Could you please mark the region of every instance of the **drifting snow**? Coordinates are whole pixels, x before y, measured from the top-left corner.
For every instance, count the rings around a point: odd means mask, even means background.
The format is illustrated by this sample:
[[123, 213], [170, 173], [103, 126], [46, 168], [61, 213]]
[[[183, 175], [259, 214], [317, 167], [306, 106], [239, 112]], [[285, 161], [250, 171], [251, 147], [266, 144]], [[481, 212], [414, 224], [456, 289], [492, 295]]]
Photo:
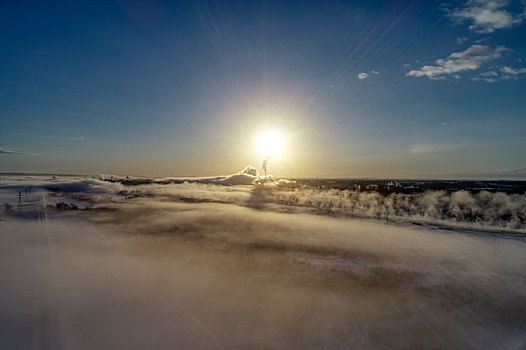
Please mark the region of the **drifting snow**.
[[50, 185], [41, 185], [37, 187], [48, 189], [47, 190], [51, 191], [58, 191], [76, 193], [80, 193], [89, 195], [106, 194], [115, 194], [124, 189], [124, 186], [119, 183], [113, 183], [100, 180], [96, 179], [87, 179], [89, 180], [84, 180], [72, 182], [64, 182], [54, 183]]

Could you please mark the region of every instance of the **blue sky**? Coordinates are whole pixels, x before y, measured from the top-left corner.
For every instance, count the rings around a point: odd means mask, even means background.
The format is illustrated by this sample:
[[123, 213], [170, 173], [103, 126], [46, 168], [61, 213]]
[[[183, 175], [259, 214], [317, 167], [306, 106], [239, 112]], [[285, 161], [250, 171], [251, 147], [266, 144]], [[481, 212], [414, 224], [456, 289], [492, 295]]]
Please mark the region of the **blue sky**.
[[282, 157], [272, 161], [270, 171], [279, 176], [526, 178], [526, 5], [525, 1], [482, 0], [450, 2], [432, 1], [268, 1], [164, 1], [14, 2], [2, 5], [1, 17], [0, 90], [0, 171], [20, 172], [105, 173], [168, 176], [228, 174], [250, 164], [260, 166], [261, 157], [254, 149], [258, 133], [271, 129], [286, 135], [286, 149]]

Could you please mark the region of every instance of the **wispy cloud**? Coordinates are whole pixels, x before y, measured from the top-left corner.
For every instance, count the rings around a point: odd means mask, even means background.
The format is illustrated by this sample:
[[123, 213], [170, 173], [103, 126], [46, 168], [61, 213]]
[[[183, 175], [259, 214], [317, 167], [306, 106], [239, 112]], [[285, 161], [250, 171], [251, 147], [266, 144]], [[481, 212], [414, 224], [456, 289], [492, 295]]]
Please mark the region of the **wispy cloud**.
[[509, 9], [511, 2], [507, 0], [468, 0], [461, 6], [449, 11], [448, 15], [454, 22], [459, 23], [467, 21], [472, 24], [468, 27], [473, 31], [479, 33], [491, 33], [500, 29], [510, 28], [523, 22], [526, 18], [526, 7], [523, 1], [520, 7], [521, 11], [517, 12], [513, 12]]
[[405, 75], [407, 76], [422, 77], [426, 76], [430, 79], [444, 79], [446, 75], [475, 70], [479, 69], [487, 62], [501, 57], [503, 51], [510, 50], [503, 46], [493, 47], [485, 45], [472, 45], [471, 47], [461, 52], [455, 52], [451, 54], [445, 59], [440, 59], [436, 60], [436, 65], [430, 65], [424, 66], [417, 70], [412, 70]]
[[491, 83], [498, 81], [499, 79], [500, 78], [498, 73], [494, 71], [486, 71], [488, 72], [484, 72], [480, 73], [471, 80], [477, 81], [482, 80]]
[[363, 72], [357, 75], [357, 77], [358, 79], [363, 80], [368, 78], [370, 76], [366, 73]]
[[482, 76], [487, 77], [494, 77], [498, 76], [498, 73], [494, 71], [489, 71], [485, 72], [479, 74]]
[[462, 170], [441, 174], [445, 177], [458, 178], [467, 178], [490, 179], [522, 179], [526, 178], [526, 167], [519, 167], [521, 168], [506, 169], [489, 171], [481, 172], [471, 172], [467, 170]]
[[86, 138], [83, 136], [79, 136], [81, 137], [74, 137], [72, 138], [75, 142], [76, 141], [84, 140]]
[[515, 175], [526, 175], [526, 167], [522, 167], [520, 168], [508, 169], [501, 172], [503, 173]]
[[467, 37], [458, 37], [456, 40], [457, 44], [461, 44], [465, 43], [468, 39]]
[[517, 75], [526, 73], [526, 68], [514, 68], [506, 66], [500, 68], [498, 72], [496, 71], [489, 71], [480, 73], [471, 79], [477, 81], [485, 81], [491, 83], [497, 82], [503, 80], [516, 80], [518, 79]]
[[[420, 155], [427, 155], [438, 154], [443, 153], [454, 152], [465, 149], [467, 147], [463, 145], [447, 145], [425, 144], [416, 144], [412, 145], [409, 151], [411, 155], [419, 156]], [[442, 126], [446, 126], [448, 123], [442, 123]]]
[[380, 74], [380, 72], [378, 71], [373, 70], [369, 73], [376, 75]]
[[473, 81], [484, 81], [490, 83], [494, 83], [500, 81], [498, 80], [503, 80], [500, 78], [496, 78], [479, 75], [472, 78]]
[[0, 148], [0, 154], [7, 154], [22, 155], [35, 156], [39, 156], [39, 154], [27, 152], [23, 152], [10, 150], [4, 148]]
[[525, 74], [526, 72], [526, 68], [514, 68], [506, 66], [504, 68], [503, 66], [500, 70], [504, 73], [512, 75]]

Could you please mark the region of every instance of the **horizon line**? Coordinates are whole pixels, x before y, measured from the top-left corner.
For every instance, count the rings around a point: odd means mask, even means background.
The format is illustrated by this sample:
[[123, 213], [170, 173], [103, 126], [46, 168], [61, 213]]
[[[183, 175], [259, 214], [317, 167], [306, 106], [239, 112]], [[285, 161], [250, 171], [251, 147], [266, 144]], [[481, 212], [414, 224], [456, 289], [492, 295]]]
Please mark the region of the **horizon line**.
[[[489, 178], [492, 176], [483, 176], [479, 178], [468, 177], [463, 178], [432, 177], [427, 175], [422, 177], [372, 177], [364, 176], [360, 177], [338, 176], [310, 176], [300, 177], [296, 176], [284, 177], [276, 177], [276, 179], [307, 180], [366, 180], [379, 181], [386, 180], [409, 181], [491, 181], [526, 182], [526, 177], [513, 179], [507, 178]], [[228, 175], [206, 175], [202, 176], [194, 175], [170, 176], [129, 175], [115, 174], [106, 173], [88, 174], [57, 173], [49, 172], [42, 173], [34, 172], [0, 172], [0, 175], [7, 176], [25, 175], [42, 176], [62, 176], [69, 177], [78, 176], [91, 177], [103, 175], [110, 176], [126, 177], [127, 176], [141, 178], [202, 178], [222, 176], [230, 176]]]

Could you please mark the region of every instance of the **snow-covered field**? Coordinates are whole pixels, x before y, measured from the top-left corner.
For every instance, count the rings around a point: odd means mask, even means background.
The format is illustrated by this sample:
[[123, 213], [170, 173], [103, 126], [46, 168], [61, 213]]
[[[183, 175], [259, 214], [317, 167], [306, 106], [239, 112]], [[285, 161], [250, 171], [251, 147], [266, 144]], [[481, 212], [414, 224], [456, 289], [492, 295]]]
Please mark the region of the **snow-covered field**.
[[[525, 349], [526, 340], [526, 243], [521, 235], [505, 236], [484, 231], [477, 234], [436, 227], [362, 219], [316, 215], [268, 199], [267, 185], [247, 185], [225, 186], [240, 178], [208, 178], [201, 181], [131, 186], [85, 177], [3, 176], [0, 182], [0, 204], [9, 203], [2, 207], [0, 229], [0, 349], [385, 349]], [[57, 210], [57, 203], [65, 203], [67, 209]], [[21, 210], [17, 205], [21, 193]]]

